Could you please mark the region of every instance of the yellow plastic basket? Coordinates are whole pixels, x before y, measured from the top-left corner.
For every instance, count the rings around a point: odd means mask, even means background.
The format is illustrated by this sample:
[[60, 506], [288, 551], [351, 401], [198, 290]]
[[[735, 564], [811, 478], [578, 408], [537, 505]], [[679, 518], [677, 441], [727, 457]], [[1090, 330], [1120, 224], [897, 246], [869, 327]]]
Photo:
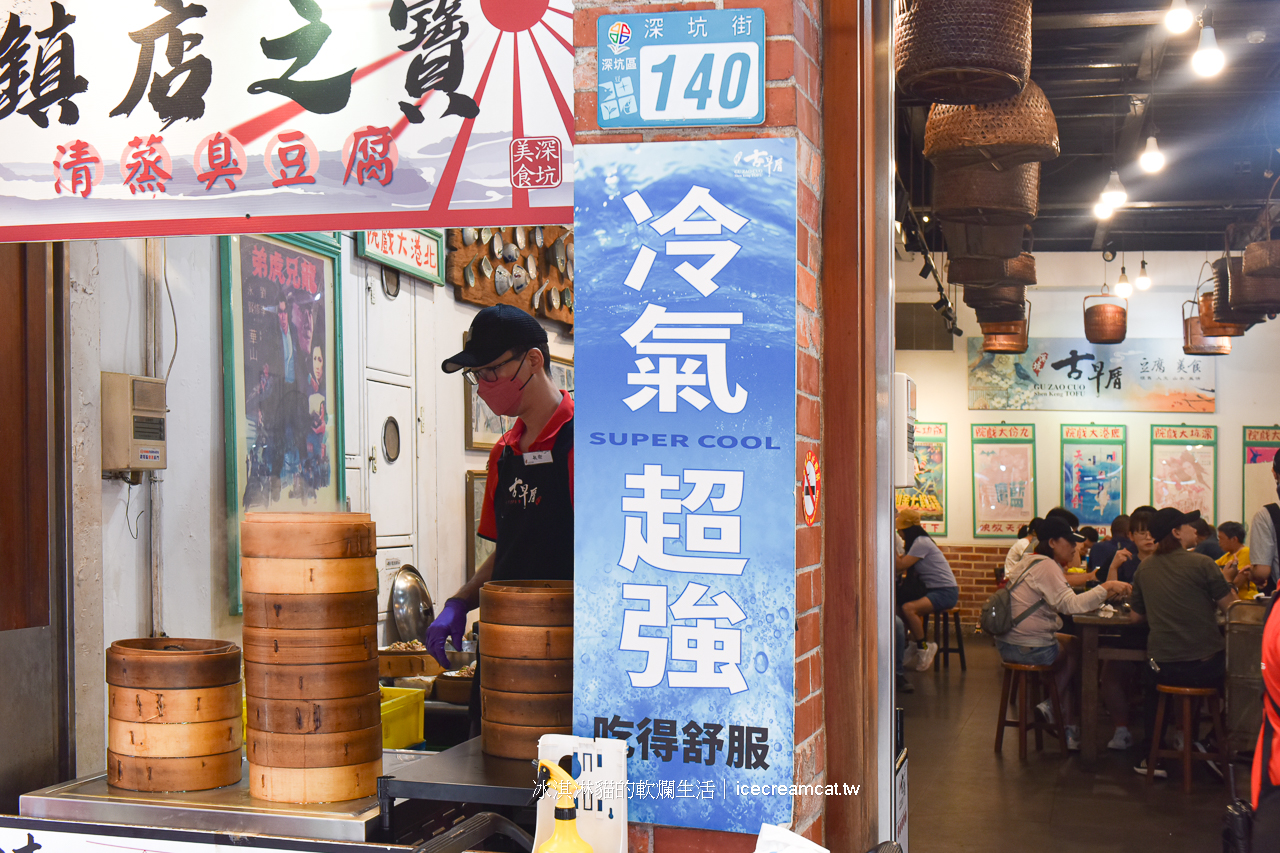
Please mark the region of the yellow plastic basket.
[[380, 687], [382, 700], [381, 705], [382, 738], [384, 749], [402, 749], [424, 742], [425, 689]]

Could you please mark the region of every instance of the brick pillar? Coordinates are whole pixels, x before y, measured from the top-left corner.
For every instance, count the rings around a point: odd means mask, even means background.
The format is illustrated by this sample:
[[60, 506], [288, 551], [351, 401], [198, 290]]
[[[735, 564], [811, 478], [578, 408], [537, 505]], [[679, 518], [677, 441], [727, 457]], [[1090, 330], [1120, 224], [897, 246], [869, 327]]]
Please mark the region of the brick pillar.
[[[814, 449], [821, 459], [822, 418], [821, 389], [821, 217], [823, 190], [820, 0], [691, 0], [687, 2], [619, 2], [576, 0], [574, 17], [576, 145], [606, 142], [647, 142], [760, 137], [790, 137], [798, 139], [797, 303], [797, 497], [806, 453]], [[763, 7], [766, 20], [766, 117], [763, 127], [742, 127], [603, 131], [597, 126], [597, 22], [600, 15]], [[804, 523], [802, 507], [797, 506], [797, 585], [795, 785], [826, 784], [826, 740], [823, 685], [822, 607], [824, 598], [823, 531], [821, 521], [811, 529]], [[629, 853], [733, 853], [753, 850], [755, 836], [633, 824], [629, 829]], [[819, 795], [795, 798], [792, 830], [824, 846], [825, 800]]]

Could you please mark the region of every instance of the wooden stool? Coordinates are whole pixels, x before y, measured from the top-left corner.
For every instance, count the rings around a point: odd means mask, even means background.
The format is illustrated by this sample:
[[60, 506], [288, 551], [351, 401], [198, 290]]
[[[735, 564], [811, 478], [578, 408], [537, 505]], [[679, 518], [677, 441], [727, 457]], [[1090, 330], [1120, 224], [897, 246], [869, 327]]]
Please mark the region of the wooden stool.
[[[927, 638], [929, 618], [934, 616], [934, 641], [939, 647], [933, 663], [933, 670], [938, 672], [940, 663], [949, 669], [949, 655], [954, 653], [959, 655], [962, 672], [967, 670], [959, 610], [953, 609], [939, 613], [924, 614], [922, 618], [922, 627]], [[952, 645], [951, 637], [953, 624], [956, 644]], [[953, 617], [949, 621], [948, 616]]]
[[[1065, 757], [1067, 750], [1063, 710], [1055, 680], [1051, 674], [1053, 667], [1048, 665], [1028, 665], [1003, 662], [1004, 671], [994, 752], [1001, 753], [1005, 727], [1017, 727], [1019, 734], [1019, 758], [1025, 760], [1027, 756], [1027, 731], [1034, 730], [1036, 751], [1043, 750], [1043, 731], [1048, 731], [1059, 740], [1061, 750]], [[1030, 717], [1039, 698], [1048, 698], [1054, 719], [1054, 723]], [[1010, 720], [1006, 717], [1009, 698], [1015, 686], [1018, 692], [1019, 716], [1017, 720]]]
[[[1156, 689], [1159, 693], [1154, 733], [1152, 733], [1151, 748], [1147, 763], [1146, 784], [1152, 784], [1157, 760], [1161, 758], [1180, 758], [1183, 770], [1183, 791], [1189, 794], [1191, 790], [1191, 768], [1193, 759], [1219, 762], [1224, 769], [1228, 761], [1227, 740], [1222, 720], [1220, 698], [1216, 688], [1181, 687], [1158, 684]], [[1183, 735], [1182, 750], [1161, 748], [1164, 731], [1166, 700], [1172, 696], [1181, 703], [1181, 724]], [[1197, 703], [1202, 699], [1206, 700], [1218, 751], [1201, 753], [1194, 750], [1193, 744], [1197, 739], [1197, 735], [1204, 708]], [[1192, 711], [1193, 701], [1198, 704], [1194, 717]]]

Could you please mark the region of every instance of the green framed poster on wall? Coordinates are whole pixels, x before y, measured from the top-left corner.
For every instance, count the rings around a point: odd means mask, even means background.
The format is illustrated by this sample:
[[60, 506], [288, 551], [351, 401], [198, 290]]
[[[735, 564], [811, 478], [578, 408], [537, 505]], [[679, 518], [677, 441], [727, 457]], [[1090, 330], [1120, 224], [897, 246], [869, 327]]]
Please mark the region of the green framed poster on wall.
[[1243, 455], [1242, 518], [1247, 519], [1268, 503], [1275, 502], [1277, 498], [1276, 482], [1272, 474], [1273, 461], [1280, 448], [1280, 424], [1267, 427], [1261, 426], [1244, 426]]
[[974, 524], [974, 538], [1016, 538], [1019, 528], [1036, 516], [1035, 473], [1035, 426], [1031, 424], [1001, 424], [975, 424], [971, 426]]
[[1127, 427], [1120, 425], [1064, 425], [1060, 429], [1061, 447], [1059, 503], [1077, 515], [1082, 526], [1093, 526], [1104, 536], [1109, 534], [1112, 520], [1125, 511], [1126, 501], [1125, 478]]
[[248, 235], [221, 237], [223, 368], [228, 524], [229, 605], [232, 616], [241, 614], [239, 526], [245, 511], [333, 511], [345, 509], [340, 244], [333, 233], [282, 235]]
[[1153, 425], [1151, 429], [1151, 505], [1157, 508], [1174, 507], [1184, 512], [1199, 510], [1203, 519], [1215, 524], [1217, 512], [1217, 426], [1190, 426], [1183, 424], [1174, 426]]
[[921, 526], [931, 535], [942, 537], [947, 536], [948, 474], [947, 424], [943, 423], [927, 423], [917, 422], [914, 433], [915, 447], [915, 481], [913, 486], [895, 489], [895, 509], [914, 508], [921, 512]]
[[444, 250], [443, 232], [430, 229], [384, 229], [355, 233], [355, 242], [359, 256], [405, 273], [417, 278], [440, 285], [445, 283], [443, 274]]

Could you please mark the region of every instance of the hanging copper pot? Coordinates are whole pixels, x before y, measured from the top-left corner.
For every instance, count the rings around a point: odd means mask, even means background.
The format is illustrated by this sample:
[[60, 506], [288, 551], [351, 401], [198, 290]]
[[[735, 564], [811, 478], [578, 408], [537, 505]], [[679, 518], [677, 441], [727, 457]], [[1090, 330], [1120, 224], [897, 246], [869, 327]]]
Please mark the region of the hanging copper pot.
[[1196, 302], [1189, 300], [1183, 304], [1183, 321], [1184, 341], [1183, 350], [1185, 354], [1213, 356], [1230, 354], [1232, 346], [1230, 338], [1225, 336], [1209, 336], [1204, 333], [1202, 325], [1202, 315], [1188, 315], [1186, 306], [1191, 305], [1194, 311], [1197, 306]]
[[[1127, 299], [1110, 294], [1108, 286], [1104, 284], [1101, 293], [1083, 297], [1085, 336], [1091, 342], [1097, 344], [1118, 344], [1125, 340], [1127, 332]], [[1099, 302], [1092, 305], [1088, 304], [1090, 299], [1099, 300], [1107, 299], [1120, 301]]]
[[984, 352], [1016, 354], [1026, 353], [1029, 345], [1029, 329], [1031, 310], [1029, 301], [1026, 305], [1026, 317], [1021, 320], [1008, 323], [992, 324], [982, 324]]
[[1211, 337], [1234, 337], [1243, 336], [1248, 329], [1252, 327], [1251, 324], [1242, 324], [1218, 322], [1214, 315], [1214, 293], [1210, 291], [1199, 293], [1196, 298], [1199, 310], [1199, 323], [1204, 334]]

